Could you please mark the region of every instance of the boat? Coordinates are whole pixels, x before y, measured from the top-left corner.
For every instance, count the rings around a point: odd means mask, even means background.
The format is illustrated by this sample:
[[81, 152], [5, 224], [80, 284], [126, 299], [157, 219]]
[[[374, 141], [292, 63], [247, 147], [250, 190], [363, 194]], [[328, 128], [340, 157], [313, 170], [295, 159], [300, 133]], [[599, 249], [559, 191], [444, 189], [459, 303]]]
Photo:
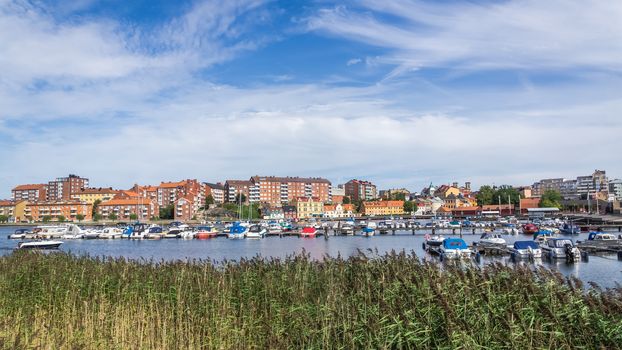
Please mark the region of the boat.
[[569, 223], [564, 223], [559, 229], [562, 234], [570, 235], [579, 234], [580, 232], [580, 227], [572, 225], [572, 223], [568, 224]]
[[60, 241], [50, 240], [36, 240], [38, 241], [24, 242], [19, 242], [17, 248], [18, 249], [58, 249], [61, 244], [64, 242]]
[[196, 231], [194, 237], [198, 239], [207, 239], [217, 237], [217, 236], [219, 232], [212, 226], [199, 226]]
[[255, 239], [264, 238], [267, 232], [267, 229], [258, 224], [254, 224], [249, 227], [246, 233], [246, 238], [253, 239]]
[[154, 225], [154, 226], [149, 227], [145, 232], [143, 236], [147, 239], [159, 239], [163, 238], [163, 231], [162, 227]]
[[539, 230], [539, 228], [535, 225], [531, 223], [530, 223], [523, 225], [522, 229], [524, 234], [534, 234], [538, 232]]
[[423, 249], [426, 251], [440, 251], [440, 247], [445, 239], [442, 235], [434, 235], [426, 234], [425, 236], [425, 240], [422, 244]]
[[347, 235], [354, 235], [355, 228], [355, 224], [354, 220], [350, 219], [351, 220], [346, 220], [341, 226], [341, 233]]
[[63, 236], [63, 235], [67, 233], [67, 226], [65, 225], [55, 225], [53, 226], [39, 226], [34, 229], [37, 231], [37, 236], [40, 237], [47, 239], [59, 238]]
[[369, 221], [367, 224], [367, 228], [374, 229], [374, 230], [377, 229], [377, 223], [373, 221]]
[[375, 229], [368, 226], [363, 228], [361, 234], [366, 237], [370, 237], [375, 235]]
[[268, 225], [268, 233], [271, 234], [277, 235], [282, 233], [283, 232], [283, 228], [277, 223], [273, 222]]
[[81, 229], [81, 228], [74, 224], [70, 224], [66, 226], [65, 232], [61, 237], [61, 238], [66, 239], [80, 239], [84, 238], [84, 235], [85, 231]]
[[246, 232], [248, 231], [248, 227], [242, 226], [239, 222], [235, 222], [231, 227], [227, 235], [228, 239], [241, 239], [245, 238]]
[[516, 241], [511, 249], [511, 257], [522, 259], [528, 258], [531, 259], [536, 259], [541, 258], [542, 254], [540, 247], [535, 241]]
[[455, 220], [450, 222], [449, 221], [448, 226], [450, 228], [461, 228], [461, 222], [459, 221]]
[[581, 253], [579, 249], [575, 246], [571, 239], [563, 238], [553, 238], [548, 240], [547, 240], [545, 244], [541, 244], [540, 246], [544, 254], [550, 259], [566, 258], [568, 260], [574, 261], [578, 261], [581, 257]]
[[19, 229], [16, 229], [12, 235], [11, 233], [8, 237], [8, 239], [24, 239], [29, 235], [33, 233], [30, 230], [23, 228]]
[[480, 246], [505, 246], [507, 242], [506, 241], [499, 233], [491, 232], [485, 232], [480, 236], [480, 240], [477, 244]]
[[597, 251], [611, 252], [612, 251], [618, 251], [622, 250], [622, 236], [617, 237], [613, 234], [604, 232], [590, 232], [588, 235], [588, 239], [584, 241], [577, 241], [577, 246], [581, 249], [585, 248], [590, 250]]
[[446, 238], [442, 243], [440, 247], [440, 257], [443, 261], [445, 258], [452, 259], [466, 258], [470, 257], [473, 252], [471, 249], [469, 249], [466, 243], [463, 239], [457, 238]]
[[104, 239], [114, 239], [121, 238], [123, 233], [123, 230], [119, 228], [115, 227], [107, 227], [103, 229], [102, 229], [99, 234], [99, 238]]
[[148, 228], [146, 224], [141, 223], [137, 223], [128, 226], [127, 225], [123, 231], [122, 237], [132, 239], [143, 239], [145, 236], [145, 234], [150, 227], [156, 226], [157, 225], [153, 225], [149, 227]]
[[89, 230], [85, 230], [83, 234], [83, 238], [86, 239], [95, 239], [99, 238], [102, 232], [102, 230], [91, 229]]
[[180, 238], [182, 235], [183, 231], [184, 230], [178, 227], [171, 227], [166, 233], [162, 234], [162, 238], [168, 238], [166, 239], [175, 238]]
[[317, 231], [314, 227], [310, 226], [306, 226], [308, 227], [304, 227], [299, 235], [299, 237], [308, 238], [314, 238], [316, 235]]

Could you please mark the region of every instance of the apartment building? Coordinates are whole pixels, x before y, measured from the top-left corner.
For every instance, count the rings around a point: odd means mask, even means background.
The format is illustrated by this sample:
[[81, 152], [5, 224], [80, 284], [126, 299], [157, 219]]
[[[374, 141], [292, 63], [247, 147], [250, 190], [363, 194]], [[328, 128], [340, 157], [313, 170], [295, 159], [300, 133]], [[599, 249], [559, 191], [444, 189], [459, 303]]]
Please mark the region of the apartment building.
[[12, 189], [12, 200], [17, 201], [25, 200], [31, 202], [46, 201], [47, 197], [47, 184], [22, 184], [24, 185], [19, 185]]
[[618, 201], [622, 201], [622, 180], [618, 179], [614, 179], [609, 182], [609, 191], [610, 195], [612, 195], [614, 199]]
[[176, 200], [175, 202], [174, 215], [174, 219], [177, 221], [185, 221], [192, 220], [195, 216], [198, 210], [193, 195], [188, 195], [183, 197]]
[[254, 176], [250, 179], [249, 192], [249, 201], [264, 203], [276, 206], [292, 202], [297, 198], [304, 197], [314, 197], [323, 202], [331, 202], [331, 184], [329, 180], [321, 178], [282, 177], [266, 176]]
[[404, 201], [397, 200], [395, 201], [367, 201], [363, 202], [363, 214], [367, 216], [379, 216], [400, 215], [404, 214]]
[[28, 202], [24, 200], [15, 201], [13, 200], [0, 200], [0, 215], [6, 216], [10, 222], [19, 222], [26, 221], [25, 213], [25, 209]]
[[542, 196], [542, 194], [548, 190], [555, 190], [561, 193], [561, 189], [562, 183], [566, 180], [563, 178], [553, 178], [551, 179], [543, 179], [537, 182], [532, 185], [532, 195], [536, 197]]
[[214, 200], [215, 204], [220, 204], [224, 203], [225, 199], [225, 188], [223, 184], [219, 183], [204, 183], [205, 193], [206, 199], [210, 194]]
[[298, 219], [304, 219], [314, 217], [321, 217], [324, 212], [324, 202], [317, 197], [301, 197], [296, 200], [296, 204], [297, 214]]
[[115, 214], [118, 220], [131, 220], [130, 216], [134, 214], [138, 220], [147, 220], [153, 217], [157, 217], [159, 214], [159, 206], [157, 201], [145, 198], [116, 198], [102, 203], [98, 206], [97, 211], [102, 217], [107, 218], [113, 213]]
[[235, 202], [238, 195], [242, 194], [244, 197], [246, 202], [248, 202], [250, 197], [250, 189], [255, 185], [251, 181], [243, 180], [227, 180], [224, 186], [225, 198], [227, 202]]
[[180, 198], [188, 196], [192, 196], [194, 201], [198, 203], [204, 203], [205, 197], [204, 193], [204, 188], [197, 179], [188, 179], [177, 182], [162, 182], [157, 189], [157, 201], [159, 206], [167, 206], [174, 203]]
[[342, 204], [344, 200], [345, 194], [345, 189], [342, 187], [332, 187], [331, 185], [330, 192], [330, 196], [331, 198], [330, 202], [334, 204]]
[[347, 182], [344, 186], [345, 191], [345, 195], [349, 197], [353, 201], [365, 201], [372, 200], [378, 198], [377, 189], [375, 185], [368, 181], [354, 179]]
[[48, 182], [47, 189], [47, 201], [51, 202], [56, 201], [68, 201], [72, 200], [73, 195], [79, 192], [81, 189], [89, 187], [89, 178], [83, 178], [77, 175], [71, 174], [66, 177], [60, 177], [53, 181]]
[[76, 193], [72, 195], [72, 199], [92, 204], [98, 200], [102, 202], [109, 200], [116, 196], [120, 191], [114, 190], [110, 187], [108, 188], [85, 188], [80, 190]]
[[77, 220], [77, 215], [83, 215], [85, 220], [92, 220], [92, 204], [87, 203], [74, 200], [69, 200], [67, 201], [43, 202], [27, 203], [24, 211], [24, 215], [27, 221], [42, 221], [45, 217], [49, 217], [53, 221], [58, 221], [60, 215], [69, 221], [73, 221]]

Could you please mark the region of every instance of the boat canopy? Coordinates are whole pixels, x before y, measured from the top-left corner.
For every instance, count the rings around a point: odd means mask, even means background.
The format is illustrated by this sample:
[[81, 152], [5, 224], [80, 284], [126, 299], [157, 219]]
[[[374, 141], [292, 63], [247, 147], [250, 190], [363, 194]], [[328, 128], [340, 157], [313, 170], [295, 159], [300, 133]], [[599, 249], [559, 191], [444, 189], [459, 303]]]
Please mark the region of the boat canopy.
[[539, 247], [537, 243], [533, 241], [516, 241], [514, 244], [514, 249], [526, 249], [530, 248], [535, 249], [539, 249]]
[[311, 227], [304, 227], [302, 231], [304, 233], [314, 233], [316, 232], [315, 228]]
[[463, 239], [455, 238], [448, 238], [444, 240], [443, 241], [443, 246], [447, 249], [466, 249], [468, 248], [466, 243]]
[[369, 227], [365, 227], [361, 230], [366, 233], [374, 232], [374, 229]]
[[211, 227], [209, 226], [201, 226], [197, 227], [197, 230], [202, 231], [206, 231], [207, 229], [207, 231], [211, 230]]
[[548, 243], [549, 247], [562, 248], [563, 248], [567, 245], [574, 246], [574, 245], [572, 241], [573, 240], [561, 238], [556, 238], [558, 239], [553, 239], [548, 241]]
[[232, 225], [230, 229], [230, 233], [235, 234], [241, 234], [245, 232], [246, 231], [245, 227], [242, 226], [237, 222]]
[[161, 227], [151, 227], [148, 229], [148, 233], [161, 233], [163, 232]]

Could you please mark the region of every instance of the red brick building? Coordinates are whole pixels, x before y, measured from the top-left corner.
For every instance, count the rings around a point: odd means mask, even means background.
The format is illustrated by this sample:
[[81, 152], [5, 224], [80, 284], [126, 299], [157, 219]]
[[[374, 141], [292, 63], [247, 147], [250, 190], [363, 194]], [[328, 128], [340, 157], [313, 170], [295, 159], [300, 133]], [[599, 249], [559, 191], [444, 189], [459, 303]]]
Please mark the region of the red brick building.
[[82, 189], [89, 187], [89, 179], [83, 178], [77, 175], [71, 174], [66, 177], [62, 177], [48, 183], [47, 188], [47, 200], [51, 202], [56, 201], [67, 200], [71, 200], [74, 194], [76, 194]]
[[47, 197], [47, 185], [43, 184], [25, 184], [23, 185], [19, 185], [12, 189], [12, 199], [16, 201], [25, 200], [31, 202], [46, 201]]
[[331, 184], [329, 180], [321, 178], [282, 177], [269, 176], [253, 176], [250, 180], [250, 202], [257, 202], [277, 206], [293, 202], [300, 197], [313, 197], [317, 198], [322, 202], [329, 202], [331, 195]]
[[347, 182], [344, 186], [345, 192], [345, 196], [349, 197], [353, 201], [367, 201], [372, 200], [378, 198], [377, 189], [375, 185], [368, 181], [354, 179]]

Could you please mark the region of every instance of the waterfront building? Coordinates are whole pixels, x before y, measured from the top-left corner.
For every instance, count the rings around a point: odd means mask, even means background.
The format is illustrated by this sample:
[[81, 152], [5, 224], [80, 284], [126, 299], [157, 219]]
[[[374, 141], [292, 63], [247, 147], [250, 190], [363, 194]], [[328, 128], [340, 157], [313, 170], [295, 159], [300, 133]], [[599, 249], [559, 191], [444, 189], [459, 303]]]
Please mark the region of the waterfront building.
[[581, 176], [577, 177], [577, 186], [576, 190], [579, 197], [587, 199], [588, 195], [596, 197], [600, 199], [606, 200], [608, 198], [609, 186], [608, 179], [604, 170], [595, 170], [593, 174], [585, 176]]
[[563, 178], [554, 178], [550, 179], [543, 179], [537, 182], [532, 185], [532, 195], [539, 198], [542, 194], [548, 190], [553, 190], [557, 191], [561, 193], [561, 186], [565, 179]]
[[283, 205], [282, 208], [284, 219], [287, 220], [295, 221], [298, 219], [297, 212], [297, 207], [292, 205]]
[[62, 201], [69, 201], [73, 199], [73, 195], [79, 192], [81, 189], [88, 188], [90, 179], [81, 177], [77, 175], [71, 174], [66, 177], [60, 177], [53, 181], [49, 181], [47, 187], [47, 202]]
[[515, 211], [514, 205], [508, 204], [496, 204], [492, 205], [486, 205], [482, 206], [482, 215], [489, 215], [487, 216], [493, 215], [508, 216], [517, 214]]
[[251, 202], [255, 202], [266, 203], [275, 206], [281, 205], [292, 202], [301, 197], [313, 197], [322, 202], [331, 202], [331, 184], [329, 180], [321, 178], [282, 177], [268, 176], [253, 176], [250, 180], [249, 193]]
[[460, 195], [461, 195], [460, 189], [457, 186], [457, 183], [455, 183], [456, 186], [444, 185], [439, 186], [434, 192], [434, 196], [444, 199], [447, 198], [452, 195], [456, 197]]
[[186, 221], [195, 219], [195, 216], [198, 211], [195, 201], [195, 197], [190, 194], [176, 200], [174, 203], [174, 219], [177, 221]]
[[530, 198], [533, 196], [532, 191], [532, 187], [530, 186], [521, 186], [523, 187], [518, 187], [517, 189], [519, 192], [521, 198]]
[[404, 215], [404, 201], [399, 200], [391, 201], [367, 201], [363, 202], [363, 214], [367, 216], [379, 216], [400, 215]]
[[225, 200], [225, 187], [220, 183], [204, 183], [205, 191], [205, 195], [207, 199], [207, 196], [211, 195], [214, 200], [214, 203], [219, 204], [223, 204]]
[[321, 217], [324, 212], [324, 202], [316, 197], [299, 197], [296, 201], [296, 207], [297, 215], [298, 219], [304, 219], [314, 217]]
[[11, 200], [0, 200], [0, 215], [6, 216], [10, 222], [14, 223], [19, 222], [26, 221], [25, 213], [25, 209], [28, 201], [24, 200], [17, 200], [19, 201]]
[[330, 192], [330, 198], [331, 198], [330, 202], [334, 204], [342, 204], [345, 196], [345, 190], [342, 186], [336, 187], [332, 187], [331, 185]]
[[245, 197], [245, 203], [249, 202], [250, 192], [250, 188], [253, 187], [253, 183], [251, 181], [243, 180], [228, 180], [225, 182], [224, 189], [226, 202], [236, 202], [237, 196], [241, 194]]
[[42, 221], [45, 217], [49, 217], [53, 221], [58, 221], [61, 216], [65, 218], [65, 220], [72, 221], [77, 220], [77, 215], [84, 215], [84, 220], [89, 221], [92, 219], [92, 204], [87, 203], [74, 200], [69, 200], [67, 201], [41, 202], [27, 203], [24, 212], [25, 219], [28, 221]]
[[395, 189], [381, 190], [379, 194], [380, 198], [387, 200], [391, 200], [397, 196], [399, 196], [403, 195], [404, 199], [408, 199], [410, 195], [410, 191], [404, 188], [398, 188], [400, 189]]
[[131, 219], [130, 216], [135, 213], [137, 220], [147, 220], [153, 217], [157, 217], [159, 214], [159, 206], [157, 201], [145, 198], [114, 198], [114, 199], [101, 203], [97, 209], [98, 212], [102, 217], [107, 218], [113, 213], [117, 216], [117, 220], [127, 221]]
[[25, 200], [31, 202], [46, 201], [47, 195], [47, 184], [22, 184], [24, 185], [19, 185], [12, 189], [12, 200], [17, 201]]
[[324, 207], [324, 217], [331, 218], [341, 218], [354, 217], [354, 205], [350, 204], [325, 204]]
[[377, 189], [375, 185], [368, 181], [354, 179], [347, 182], [344, 186], [345, 191], [345, 195], [349, 197], [353, 201], [366, 201], [373, 200], [378, 198]]
[[609, 182], [609, 191], [613, 198], [618, 201], [622, 201], [622, 180], [620, 179], [614, 179]]
[[110, 187], [108, 188], [85, 188], [80, 190], [76, 193], [72, 195], [72, 199], [92, 204], [98, 200], [102, 202], [109, 200], [116, 196], [120, 191], [114, 190]]
[[519, 210], [522, 215], [527, 214], [527, 209], [539, 208], [540, 200], [539, 196], [534, 198], [521, 198], [519, 204]]
[[285, 217], [284, 212], [282, 207], [270, 207], [272, 206], [265, 204], [261, 209], [261, 214], [264, 220], [280, 220], [285, 219]]
[[129, 192], [134, 193], [135, 193], [140, 197], [156, 201], [157, 203], [158, 195], [158, 187], [156, 186], [141, 186], [137, 184], [136, 183], [133, 187], [128, 190]]
[[463, 206], [465, 207], [460, 207], [452, 209], [451, 212], [453, 217], [456, 218], [470, 218], [477, 217], [481, 215], [482, 208], [479, 206]]
[[188, 179], [177, 182], [162, 182], [157, 189], [157, 201], [159, 206], [167, 206], [175, 203], [180, 198], [191, 195], [196, 203], [204, 203], [204, 187], [195, 179]]

